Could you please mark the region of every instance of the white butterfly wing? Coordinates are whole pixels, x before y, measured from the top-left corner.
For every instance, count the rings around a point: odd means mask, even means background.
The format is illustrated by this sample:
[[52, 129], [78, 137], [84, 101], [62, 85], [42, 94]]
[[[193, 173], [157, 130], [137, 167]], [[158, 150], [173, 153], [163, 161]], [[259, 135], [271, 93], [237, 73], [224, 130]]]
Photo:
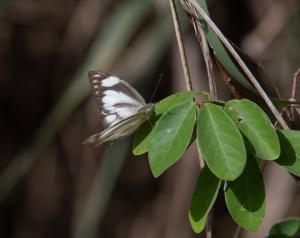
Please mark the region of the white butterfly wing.
[[138, 110], [145, 106], [146, 104], [144, 100], [140, 94], [131, 86], [126, 82], [115, 76], [99, 71], [89, 71], [89, 77], [90, 83], [93, 89], [97, 104], [100, 118], [104, 127], [110, 126], [115, 124], [127, 118], [132, 116], [138, 112]]
[[147, 116], [143, 113], [138, 113], [115, 124], [110, 127], [108, 127], [102, 131], [89, 137], [81, 143], [86, 144], [91, 143], [95, 145], [95, 147], [96, 147], [108, 141], [110, 141], [118, 139], [129, 135], [135, 132], [138, 127], [144, 122]]
[[132, 134], [147, 118], [148, 113], [152, 110], [153, 106], [152, 104], [146, 104], [142, 96], [131, 86], [126, 82], [117, 77], [101, 71], [89, 71], [89, 77], [90, 83], [93, 89], [97, 104], [100, 118], [105, 129], [98, 133], [87, 138], [83, 143], [92, 143], [97, 146], [105, 142], [110, 141]]

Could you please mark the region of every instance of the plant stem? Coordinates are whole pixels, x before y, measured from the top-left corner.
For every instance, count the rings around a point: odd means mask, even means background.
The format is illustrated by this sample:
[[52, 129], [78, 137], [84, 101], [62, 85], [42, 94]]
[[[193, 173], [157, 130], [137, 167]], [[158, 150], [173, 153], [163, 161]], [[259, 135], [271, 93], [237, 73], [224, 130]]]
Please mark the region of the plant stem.
[[[181, 60], [185, 78], [186, 87], [188, 91], [192, 91], [192, 84], [190, 74], [185, 51], [184, 44], [182, 36], [181, 29], [176, 8], [174, 1], [175, 0], [170, 0], [170, 3], [173, 20], [179, 49]], [[199, 163], [200, 165], [201, 170], [204, 166], [205, 165], [198, 147], [197, 145]]]
[[242, 230], [242, 228], [238, 225], [235, 231], [233, 238], [239, 238], [241, 234]]
[[297, 84], [297, 80], [300, 80], [299, 74], [300, 76], [300, 68], [298, 68], [298, 69], [294, 74], [292, 83], [291, 98], [290, 100], [295, 101], [296, 101], [296, 92]]
[[175, 29], [176, 36], [178, 44], [181, 60], [184, 73], [184, 74], [186, 85], [188, 91], [192, 91], [192, 86], [190, 74], [188, 66], [184, 44], [182, 36], [181, 29], [176, 8], [174, 1], [175, 0], [170, 0], [170, 3], [173, 20]]
[[207, 218], [206, 225], [206, 238], [212, 238], [212, 228], [213, 214], [213, 210], [210, 210], [210, 211]]
[[[200, 23], [196, 20], [194, 16], [192, 16], [192, 20], [195, 32], [201, 47], [206, 67], [208, 79], [209, 88], [210, 94], [212, 99], [216, 100], [217, 99], [217, 95], [216, 84], [213, 75], [213, 66], [210, 54], [210, 50], [206, 39], [205, 34], [202, 28]], [[194, 12], [195, 15], [198, 15], [195, 13], [195, 9], [194, 7], [191, 9], [190, 10]]]
[[261, 86], [257, 81], [254, 76], [243, 61], [235, 50], [226, 38], [211, 19], [204, 10], [196, 1], [197, 0], [187, 0], [190, 1], [197, 11], [204, 19], [208, 24], [212, 30], [219, 38], [224, 45], [232, 55], [249, 79], [258, 92], [264, 100], [267, 105], [283, 129], [284, 129], [288, 130], [289, 128], [287, 124], [268, 96]]

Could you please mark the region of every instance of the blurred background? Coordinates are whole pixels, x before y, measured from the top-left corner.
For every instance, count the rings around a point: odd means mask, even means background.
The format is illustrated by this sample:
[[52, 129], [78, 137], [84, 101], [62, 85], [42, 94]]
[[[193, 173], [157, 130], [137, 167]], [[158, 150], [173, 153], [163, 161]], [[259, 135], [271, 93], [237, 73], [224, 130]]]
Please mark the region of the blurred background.
[[[91, 95], [87, 75], [90, 69], [100, 69], [118, 75], [134, 85], [149, 102], [159, 77], [163, 78], [152, 101], [158, 101], [173, 92], [185, 90], [184, 79], [168, 0], [39, 0], [0, 0], [0, 7], [0, 172], [0, 237], [22, 238], [27, 237], [112, 237], [203, 237], [193, 233], [188, 221], [188, 207], [199, 171], [196, 147], [192, 145], [181, 160], [158, 179], [154, 179], [151, 174], [146, 156], [133, 157], [131, 150], [132, 138], [111, 143], [96, 149], [91, 146], [81, 145], [82, 140], [101, 129], [94, 100]], [[212, 18], [228, 38], [256, 61], [261, 62], [268, 75], [277, 86], [285, 100], [290, 98], [293, 75], [300, 66], [300, 2], [296, 0], [208, 0], [207, 4]], [[255, 233], [243, 233], [243, 237], [263, 237], [273, 223], [284, 217], [300, 215], [300, 193], [293, 178], [275, 165], [268, 164], [264, 173], [267, 190], [267, 210], [263, 226]], [[193, 84], [196, 90], [208, 91], [206, 71], [200, 47], [188, 19], [180, 7], [179, 11]], [[213, 229], [214, 237], [229, 237], [236, 230], [236, 225], [229, 216], [225, 206], [221, 191], [214, 210]], [[216, 70], [219, 98], [227, 100], [231, 96]]]

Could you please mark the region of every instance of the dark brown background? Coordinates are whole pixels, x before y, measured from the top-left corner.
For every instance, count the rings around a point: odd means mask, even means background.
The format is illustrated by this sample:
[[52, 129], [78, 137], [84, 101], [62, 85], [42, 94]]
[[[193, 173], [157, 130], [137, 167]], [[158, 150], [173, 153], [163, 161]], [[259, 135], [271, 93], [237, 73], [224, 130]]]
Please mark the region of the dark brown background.
[[[87, 73], [89, 69], [98, 68], [121, 76], [135, 85], [148, 101], [161, 74], [162, 81], [153, 101], [157, 101], [175, 91], [185, 90], [177, 45], [169, 8], [169, 1], [49, 0], [9, 0], [1, 1], [0, 16], [0, 162], [1, 175], [0, 180], [0, 237], [106, 237], [198, 237], [192, 231], [188, 223], [187, 212], [194, 184], [199, 172], [195, 146], [190, 147], [184, 158], [157, 180], [152, 177], [146, 157], [133, 158], [129, 148], [131, 140], [116, 142], [97, 149], [81, 145], [82, 140], [100, 128], [97, 118], [96, 106], [88, 90]], [[289, 99], [293, 74], [300, 65], [300, 22], [299, 1], [293, 0], [278, 1], [272, 0], [231, 0], [215, 1], [208, 1], [211, 15], [224, 34], [244, 51], [256, 60], [262, 62], [270, 78], [277, 84], [285, 99]], [[277, 166], [269, 165], [264, 174], [267, 191], [267, 214], [262, 228], [255, 234], [246, 234], [242, 237], [264, 237], [271, 224], [283, 217], [300, 215], [299, 191], [294, 180]], [[191, 27], [186, 24], [184, 36], [195, 89], [207, 90], [207, 79], [200, 49]], [[214, 209], [213, 237], [230, 237], [236, 228], [225, 207], [221, 192]], [[135, 7], [129, 15], [138, 17], [120, 31], [116, 25], [126, 21], [122, 15], [129, 9]], [[228, 99], [229, 95], [222, 81], [218, 79], [219, 98]], [[115, 41], [109, 40], [113, 33]], [[112, 18], [118, 19], [111, 24]]]

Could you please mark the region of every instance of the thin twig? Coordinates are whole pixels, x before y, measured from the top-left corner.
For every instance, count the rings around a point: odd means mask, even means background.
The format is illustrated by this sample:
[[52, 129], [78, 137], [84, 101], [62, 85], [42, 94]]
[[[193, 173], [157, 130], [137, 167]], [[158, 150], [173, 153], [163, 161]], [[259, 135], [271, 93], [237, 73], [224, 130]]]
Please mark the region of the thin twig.
[[260, 164], [259, 162], [261, 173], [262, 171], [262, 175], [264, 173], [268, 164], [269, 163], [265, 160], [261, 160]]
[[212, 230], [213, 214], [213, 209], [211, 209], [207, 217], [206, 224], [206, 238], [212, 238]]
[[202, 170], [205, 166], [205, 163], [203, 159], [202, 154], [198, 145], [196, 145], [198, 155], [199, 165]]
[[239, 238], [243, 229], [238, 225], [235, 231], [233, 238]]
[[[264, 65], [259, 62], [255, 62], [253, 61], [259, 70], [262, 74], [263, 79], [270, 85], [273, 90], [273, 91], [276, 95], [277, 98], [282, 99], [283, 99], [282, 97], [279, 89], [271, 79], [265, 71], [263, 66]], [[292, 121], [292, 116], [288, 108], [283, 108], [281, 114], [282, 115], [286, 115], [288, 120], [291, 121]], [[251, 57], [250, 59], [252, 60]]]
[[181, 29], [180, 25], [174, 0], [170, 0], [170, 3], [173, 20], [178, 44], [181, 60], [185, 78], [187, 90], [190, 91], [192, 91], [192, 86], [190, 74], [187, 61], [184, 45], [183, 38], [182, 39]]
[[240, 94], [232, 83], [232, 79], [231, 77], [224, 67], [220, 62], [218, 58], [216, 57], [215, 56], [215, 61], [221, 75], [221, 77], [232, 94], [236, 99], [241, 99], [241, 95]]
[[197, 16], [196, 9], [192, 6], [187, 5], [187, 6], [193, 13], [193, 15], [191, 16], [194, 29], [195, 32], [199, 42], [202, 49], [204, 59], [207, 71], [209, 88], [210, 94], [212, 99], [215, 100], [217, 99], [217, 95], [216, 84], [213, 75], [213, 66], [210, 54], [210, 50], [207, 42], [205, 34], [202, 28], [200, 22], [195, 19], [194, 15]]
[[[186, 56], [183, 39], [182, 36], [181, 29], [178, 16], [175, 5], [174, 0], [170, 0], [170, 3], [173, 20], [179, 49], [181, 60], [185, 78], [186, 86], [188, 91], [192, 91], [192, 84], [189, 69]], [[201, 169], [203, 168], [205, 164], [202, 158], [199, 147], [197, 145], [199, 163]]]
[[210, 94], [212, 98], [212, 99], [216, 100], [217, 98], [217, 92], [215, 80], [213, 74], [213, 66], [210, 54], [210, 50], [204, 33], [201, 26], [197, 28], [198, 29], [200, 33], [201, 37], [201, 42], [203, 54], [207, 71], [209, 88]]
[[[276, 129], [280, 129], [280, 125], [278, 121], [277, 120], [273, 123], [273, 127]], [[284, 110], [285, 112], [285, 107], [281, 112], [280, 114], [283, 115]]]
[[[199, 41], [203, 54], [207, 71], [208, 77], [210, 96], [213, 100], [217, 100], [217, 96], [216, 85], [213, 76], [213, 67], [212, 60], [211, 60], [209, 47], [204, 33], [201, 26], [198, 21], [197, 22], [195, 18], [192, 14], [192, 21], [196, 35]], [[206, 238], [212, 238], [212, 221], [213, 219], [212, 210], [211, 210], [208, 215], [206, 223]], [[200, 162], [200, 167], [203, 168], [205, 164], [201, 156], [200, 148], [197, 146], [198, 153], [198, 157]], [[189, 7], [191, 11], [192, 9], [194, 13], [196, 16], [195, 8], [191, 6], [186, 6]]]
[[259, 62], [254, 62], [258, 68], [266, 82], [270, 85], [273, 90], [273, 91], [279, 99], [282, 99], [282, 97], [279, 89], [271, 79], [268, 75], [264, 69], [263, 64]]
[[253, 60], [249, 57], [251, 61], [255, 64], [259, 71], [260, 72], [261, 72], [263, 78], [266, 83], [270, 85], [273, 90], [273, 92], [277, 95], [275, 96], [281, 99], [283, 99], [279, 90], [279, 89], [272, 80], [267, 73], [264, 68], [263, 64], [261, 62], [257, 62]]
[[[300, 76], [300, 68], [298, 68], [298, 69], [294, 74], [293, 78], [292, 83], [291, 95], [289, 101], [294, 102], [296, 101], [297, 81], [298, 80], [300, 79], [299, 74]], [[290, 108], [291, 110], [291, 114], [292, 120], [294, 123], [296, 119], [295, 112], [298, 112], [292, 104]]]
[[226, 38], [211, 19], [200, 5], [194, 0], [187, 0], [190, 1], [193, 5], [197, 11], [204, 19], [208, 24], [212, 30], [219, 38], [224, 45], [235, 59], [244, 72], [247, 76], [253, 85], [264, 100], [267, 105], [283, 129], [289, 129], [288, 125], [287, 124], [266, 93], [261, 86], [257, 81], [252, 73], [229, 42]]
[[294, 74], [292, 84], [291, 96], [290, 100], [292, 100], [296, 101], [296, 96], [297, 80], [299, 80], [300, 78], [300, 68], [298, 68], [298, 69]]

